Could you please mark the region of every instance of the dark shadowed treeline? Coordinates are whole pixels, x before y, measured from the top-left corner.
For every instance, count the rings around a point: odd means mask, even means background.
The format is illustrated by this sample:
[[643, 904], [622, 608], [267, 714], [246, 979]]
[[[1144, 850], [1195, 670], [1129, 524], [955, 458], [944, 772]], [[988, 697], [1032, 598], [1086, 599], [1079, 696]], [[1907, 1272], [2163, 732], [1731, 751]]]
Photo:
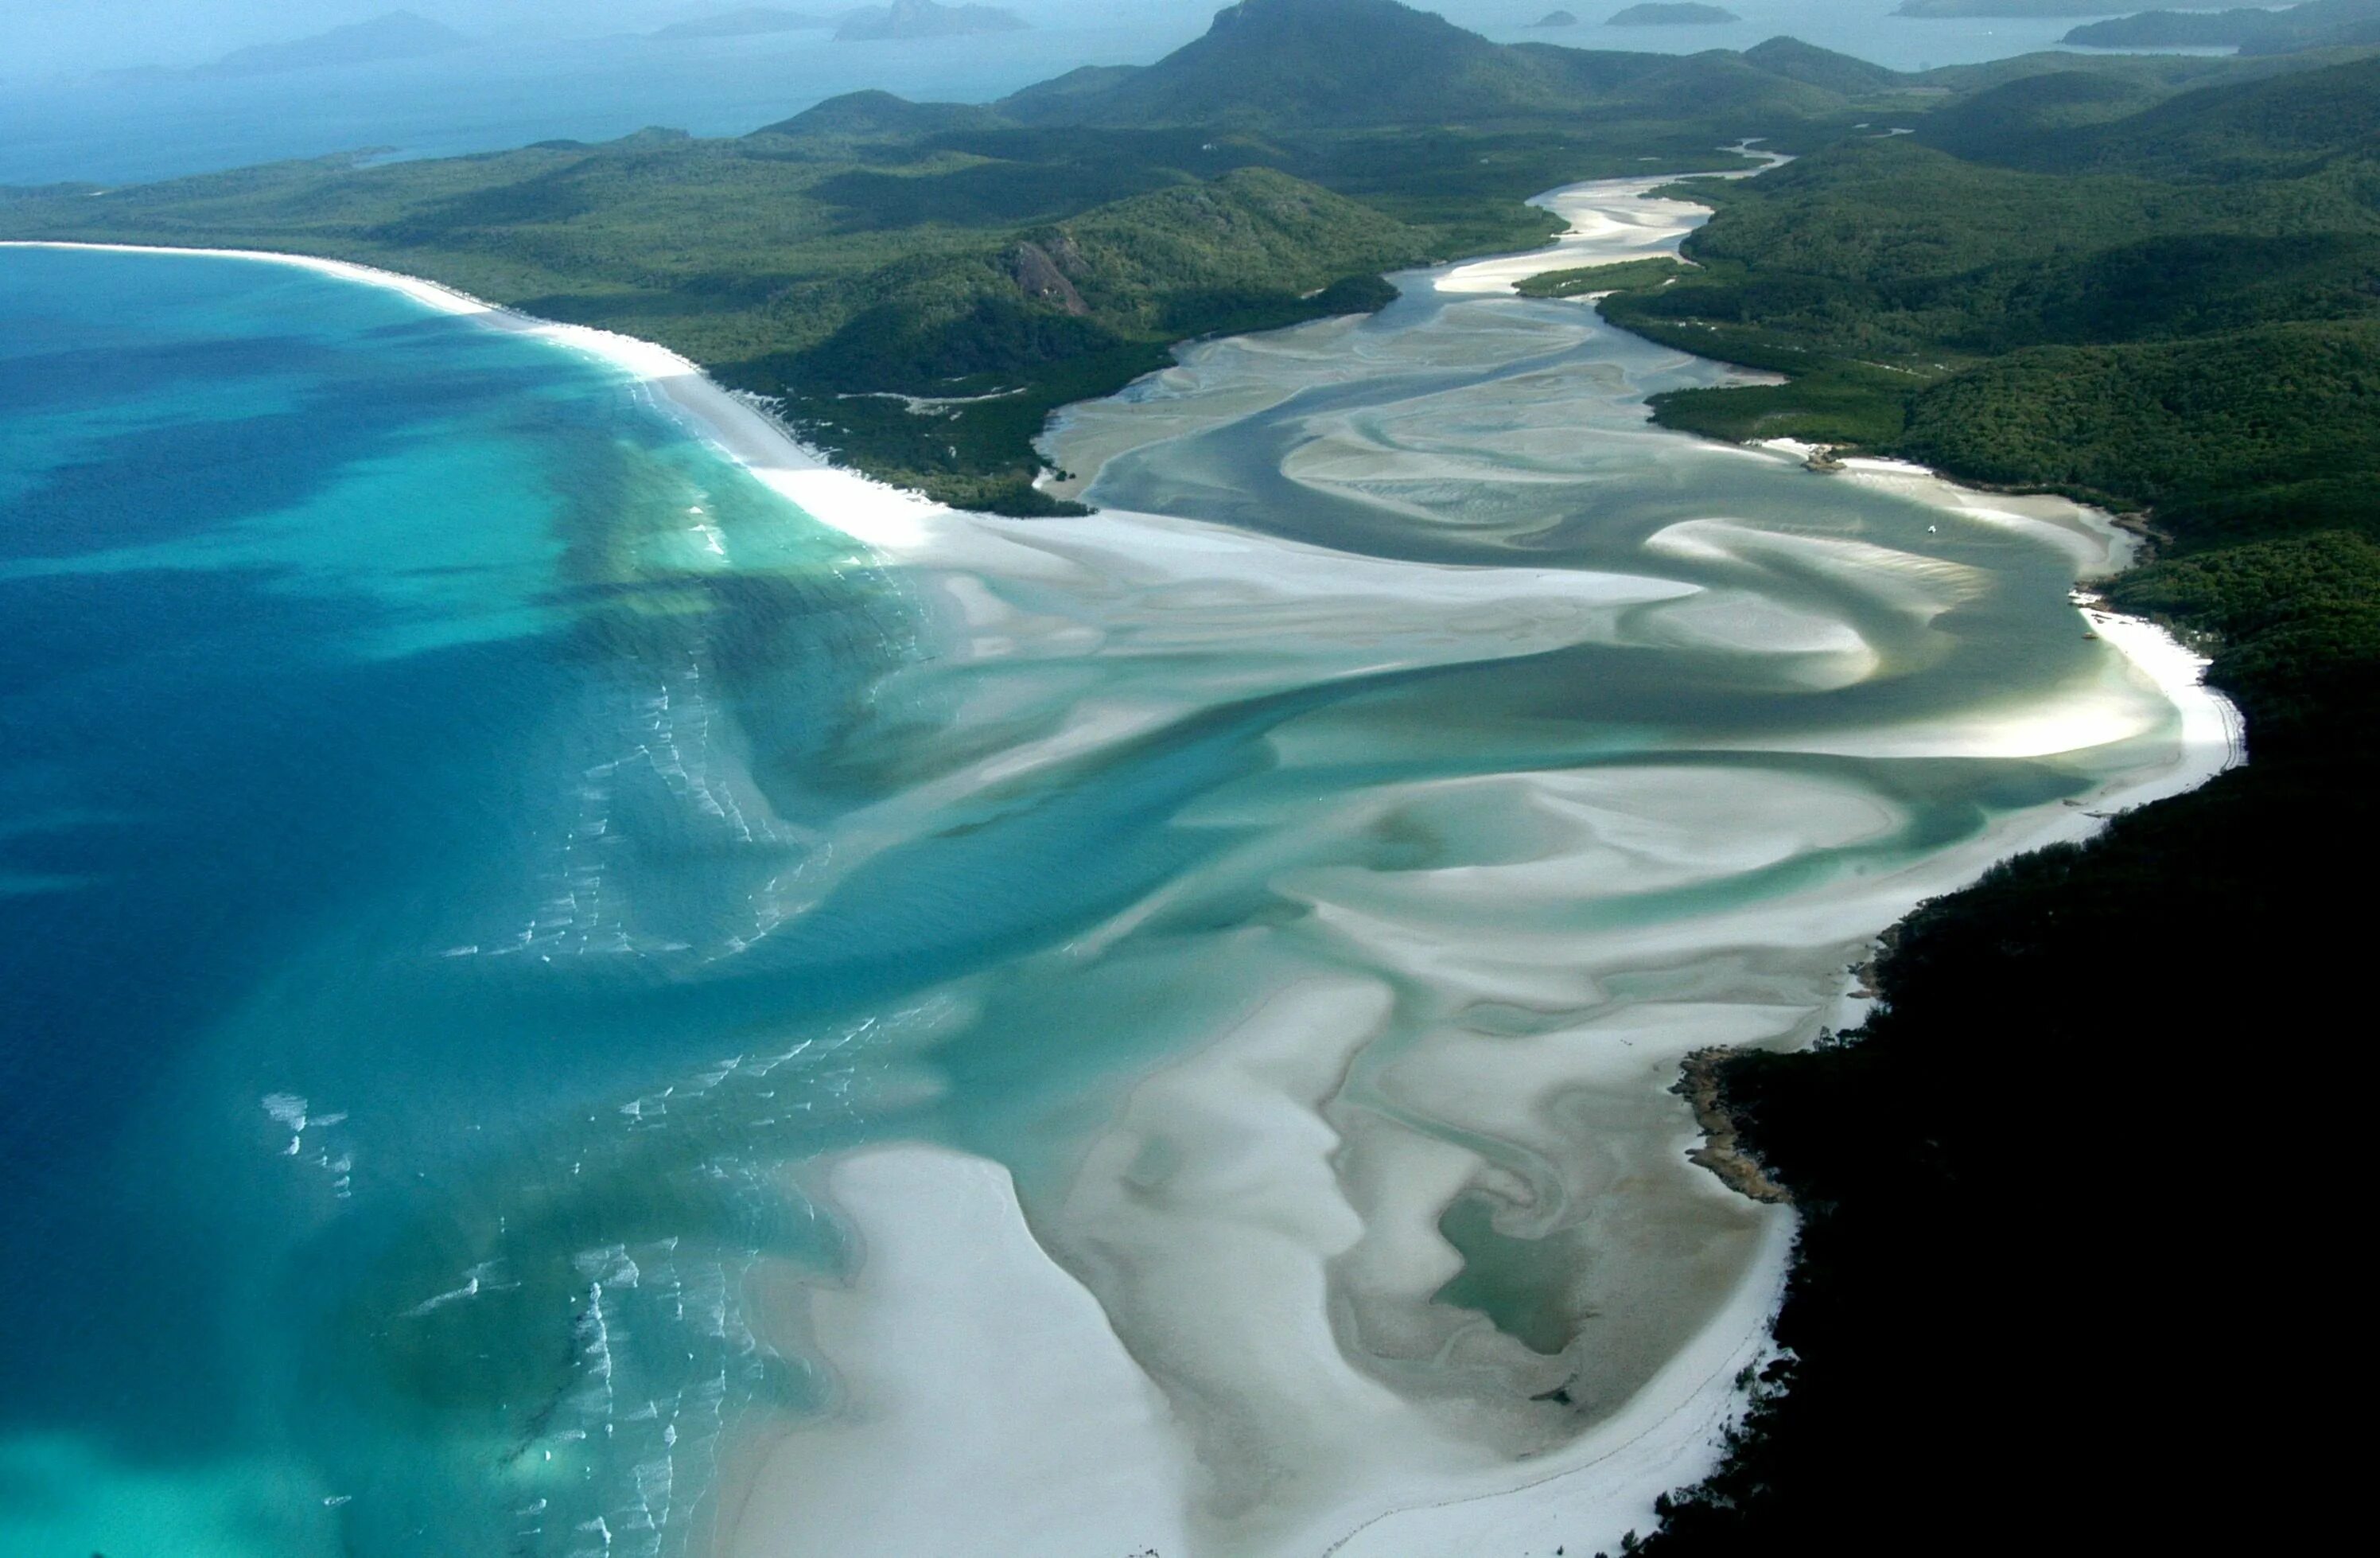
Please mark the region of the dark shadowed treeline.
[[1736, 1055], [1718, 1070], [1739, 1135], [1800, 1201], [1805, 1232], [1777, 1336], [1792, 1356], [1775, 1369], [1725, 1470], [1670, 1506], [1646, 1553], [2227, 1551], [2299, 1540], [2346, 1455], [2329, 1415], [2333, 1372], [2356, 1344], [2343, 1327], [2340, 1227], [2352, 1225], [2363, 992], [2380, 736], [2380, 254], [2373, 201], [2380, 66], [2274, 87], [2202, 93], [2070, 139], [2056, 160], [2096, 171], [2042, 174], [1906, 145], [1841, 147], [1742, 192], [1697, 246], [1718, 271], [1614, 310], [1664, 335], [1709, 322], [1804, 376], [1787, 387], [1702, 396], [1669, 413], [1742, 433], [1782, 423], [1912, 454], [1981, 479], [2085, 492], [2140, 505], [2163, 557], [2113, 582], [2115, 603], [2200, 634], [2216, 652], [2211, 676], [2246, 712], [2253, 762], [2195, 793], [2118, 819], [2100, 840], [2017, 858], [1897, 929], [1875, 975], [1884, 1005], [1853, 1041], [1800, 1055]]

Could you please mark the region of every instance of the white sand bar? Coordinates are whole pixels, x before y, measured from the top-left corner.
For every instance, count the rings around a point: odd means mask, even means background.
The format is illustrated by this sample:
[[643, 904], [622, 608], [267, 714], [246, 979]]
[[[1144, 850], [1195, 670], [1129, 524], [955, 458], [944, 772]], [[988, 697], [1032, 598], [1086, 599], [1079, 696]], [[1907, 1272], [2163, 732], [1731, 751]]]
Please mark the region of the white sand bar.
[[860, 1553], [1029, 1553], [1040, 1558], [1118, 1558], [1126, 1552], [1184, 1552], [1184, 1441], [1166, 1401], [1120, 1344], [1095, 1297], [1046, 1258], [1025, 1223], [1007, 1172], [983, 1159], [913, 1145], [861, 1153], [836, 1165], [830, 1188], [867, 1238], [865, 1263], [851, 1287], [820, 1289], [810, 1307], [820, 1345], [844, 1366], [844, 1398], [834, 1416], [784, 1438], [723, 1526], [722, 1558], [839, 1558]]

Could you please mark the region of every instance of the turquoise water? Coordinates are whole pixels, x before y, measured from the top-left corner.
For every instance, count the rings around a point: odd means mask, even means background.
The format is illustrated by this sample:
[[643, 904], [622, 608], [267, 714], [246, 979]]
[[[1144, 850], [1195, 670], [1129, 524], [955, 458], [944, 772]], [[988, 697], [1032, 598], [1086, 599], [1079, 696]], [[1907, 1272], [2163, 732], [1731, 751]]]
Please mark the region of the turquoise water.
[[[759, 1356], [736, 1315], [735, 1272], [763, 1248], [823, 1257], [830, 1236], [704, 1161], [743, 1127], [723, 1106], [703, 1139], [646, 1132], [621, 1100], [720, 1057], [752, 998], [706, 988], [701, 969], [755, 930], [768, 884], [803, 870], [808, 827], [871, 783], [835, 741], [876, 671], [905, 653], [913, 624], [901, 594], [826, 532], [690, 439], [614, 370], [365, 287], [239, 261], [0, 250], [0, 1004], [9, 1015], [0, 1057], [0, 1204], [14, 1274], [0, 1296], [0, 1551], [175, 1554], [497, 1552], [642, 1499], [662, 1524], [724, 1412], [757, 1391], [800, 1396], [806, 1383]], [[781, 1066], [779, 1138], [835, 1131], [836, 1063], [801, 1055]], [[767, 566], [705, 578], [672, 563], [695, 505], [734, 546], [757, 529]], [[606, 1250], [660, 1231], [674, 1254], [593, 1304]], [[439, 1294], [478, 1289], [470, 1334], [446, 1323]], [[767, 740], [765, 796], [745, 763]], [[635, 1423], [610, 1397], [662, 1404]]]
[[[1976, 514], [1646, 429], [1642, 397], [1723, 371], [1606, 329], [1576, 305], [1408, 292], [1378, 318], [1196, 348], [1179, 370], [1068, 417], [1058, 452], [1113, 513], [1054, 522], [932, 518], [897, 562], [866, 551], [703, 445], [619, 370], [364, 286], [231, 259], [0, 250], [0, 1222], [13, 1261], [0, 1306], [0, 1552], [203, 1555], [809, 1552], [804, 1527], [891, 1530], [962, 1477], [926, 1436], [876, 1452], [870, 1424], [932, 1420], [978, 1385], [964, 1368], [903, 1392], [898, 1352], [811, 1334], [812, 1296], [851, 1280], [898, 1207], [835, 1208], [824, 1191], [845, 1148], [926, 1140], [1004, 1164], [1043, 1258], [1080, 1283], [1181, 1421], [1206, 1491], [1172, 1518], [1204, 1553], [1303, 1552], [1392, 1458], [1406, 1500], [1442, 1465], [1508, 1467], [1524, 1482], [1623, 1406], [1752, 1281], [1776, 1224], [1684, 1161], [1693, 1121], [1667, 1089], [1685, 1048], [1813, 1037], [1863, 943], [1909, 900], [1981, 869], [2001, 829], [2048, 822], [2174, 756], [2173, 709], [2082, 628], [2065, 592], [2095, 532], [2079, 518]], [[859, 1451], [869, 1476], [816, 1486], [756, 1463], [789, 1427]], [[1051, 1483], [1045, 1558], [1134, 1550]], [[989, 1227], [952, 1235], [993, 1334], [1009, 1327]], [[738, 1523], [752, 1487], [795, 1490], [779, 1536]], [[1012, 1420], [984, 1456], [1065, 1433], [1067, 1422]]]

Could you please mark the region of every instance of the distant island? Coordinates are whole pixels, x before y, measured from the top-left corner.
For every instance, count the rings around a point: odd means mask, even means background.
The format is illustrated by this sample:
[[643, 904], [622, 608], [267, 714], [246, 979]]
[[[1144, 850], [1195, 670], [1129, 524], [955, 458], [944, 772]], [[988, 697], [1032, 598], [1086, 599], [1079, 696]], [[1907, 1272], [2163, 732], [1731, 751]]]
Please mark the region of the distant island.
[[1531, 25], [1536, 28], [1564, 28], [1577, 26], [1580, 20], [1575, 14], [1566, 10], [1555, 10]]
[[468, 46], [473, 40], [443, 25], [413, 13], [402, 10], [288, 42], [256, 45], [234, 52], [187, 74], [204, 77], [238, 77], [266, 75], [322, 67], [376, 63], [430, 56]]
[[837, 41], [865, 41], [973, 35], [1026, 30], [1031, 25], [1013, 12], [979, 5], [941, 6], [934, 0], [894, 0], [891, 6], [868, 7], [846, 14], [834, 34]]
[[1631, 6], [1609, 18], [1605, 25], [1620, 27], [1718, 25], [1741, 21], [1739, 16], [1719, 6], [1697, 3], [1648, 3]]
[[2104, 17], [2120, 13], [2124, 6], [2089, 0], [1903, 0], [1893, 15], [1930, 18], [2031, 18]]
[[650, 36], [671, 40], [754, 36], [796, 30], [827, 29], [836, 24], [832, 18], [771, 7], [743, 8], [679, 22], [655, 30]]
[[2092, 23], [2073, 29], [2061, 40], [2066, 43], [2096, 48], [2129, 49], [2187, 47], [2231, 47], [2249, 54], [2278, 54], [2305, 49], [2380, 42], [2380, 0], [2313, 0], [2279, 10], [2246, 6], [2216, 12], [2156, 10]]

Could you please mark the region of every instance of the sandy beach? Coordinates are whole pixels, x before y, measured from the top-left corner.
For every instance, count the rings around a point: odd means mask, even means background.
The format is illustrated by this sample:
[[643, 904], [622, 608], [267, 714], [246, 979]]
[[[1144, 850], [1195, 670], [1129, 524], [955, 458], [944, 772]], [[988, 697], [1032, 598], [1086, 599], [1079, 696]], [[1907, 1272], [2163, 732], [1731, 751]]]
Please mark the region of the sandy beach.
[[[1089, 969], [1183, 905], [1265, 895], [1288, 931], [1238, 934], [1198, 955], [1201, 1042], [1146, 1063], [1065, 1162], [1015, 1168], [943, 1144], [891, 1141], [842, 1156], [824, 1177], [866, 1258], [844, 1282], [803, 1278], [807, 1335], [838, 1382], [832, 1411], [760, 1431], [756, 1471], [721, 1497], [715, 1546], [736, 1558], [847, 1558], [947, 1545], [1056, 1558], [1340, 1553], [1390, 1558], [1595, 1552], [1652, 1524], [1655, 1498], [1711, 1470], [1781, 1293], [1794, 1223], [1790, 1210], [1744, 1201], [1691, 1162], [1692, 1113], [1669, 1091], [1686, 1053], [1718, 1044], [1802, 1045], [1850, 1016], [1848, 968], [1888, 924], [2016, 852], [2095, 833], [2116, 811], [2191, 788], [2244, 759], [2237, 711], [2202, 683], [2205, 663], [2163, 631], [2078, 597], [2076, 622], [2115, 652], [2037, 708], [1974, 708], [1727, 738], [1724, 752], [1781, 760], [1745, 777], [1681, 738], [1659, 760], [1375, 775], [1324, 800], [1253, 784], [1192, 804], [1185, 822], [1236, 842], [1053, 955]], [[977, 797], [1149, 737], [1212, 708], [1588, 647], [1726, 658], [1757, 685], [1817, 695], [1857, 688], [1987, 590], [1978, 566], [1708, 515], [1648, 529], [1643, 553], [1706, 580], [1512, 560], [1497, 566], [1369, 555], [1194, 517], [1111, 507], [1081, 518], [1019, 520], [960, 513], [831, 466], [683, 357], [620, 335], [534, 320], [425, 281], [333, 260], [255, 253], [601, 358], [809, 516], [853, 537], [938, 603], [941, 655], [902, 675], [949, 688], [947, 737], [972, 752], [844, 826], [818, 893]], [[1068, 464], [1093, 479], [1109, 460], [1224, 425], [1342, 374], [1355, 323], [1202, 347], [1239, 374], [1175, 370], [1173, 399], [1070, 408]], [[1916, 831], [1924, 799], [1880, 794], [1808, 759], [2049, 761], [2105, 749], [2131, 754], [2083, 794], [1993, 817], [1953, 843], [1889, 864], [1888, 841]], [[1597, 1254], [1563, 1301], [1617, 1318], [1608, 1350], [1532, 1347], [1438, 1296], [1465, 1271], [1448, 1219], [1477, 1203], [1489, 1250], [1555, 1234]], [[1551, 249], [1431, 273], [1447, 299], [1495, 299], [1538, 273], [1675, 250], [1706, 208], [1643, 199], [1659, 177], [1578, 186], [1539, 199], [1572, 224]], [[1917, 468], [1856, 460], [1836, 478], [2058, 553], [2080, 581], [2123, 567], [2131, 538], [2075, 504], [1973, 493]], [[1396, 450], [1318, 418], [1283, 480], [1426, 517], [1440, 485], [1499, 474], [1476, 451]], [[1329, 770], [1366, 716], [1329, 709], [1272, 729], [1266, 749], [1282, 776]], [[1828, 870], [1679, 919], [1629, 907], [1868, 850], [1887, 865]], [[1311, 845], [1336, 839], [1419, 838], [1415, 864], [1390, 871]], [[1610, 913], [1581, 931], [1586, 886]], [[1732, 578], [1796, 580], [1772, 599]], [[1790, 468], [1787, 447], [1742, 457]]]

